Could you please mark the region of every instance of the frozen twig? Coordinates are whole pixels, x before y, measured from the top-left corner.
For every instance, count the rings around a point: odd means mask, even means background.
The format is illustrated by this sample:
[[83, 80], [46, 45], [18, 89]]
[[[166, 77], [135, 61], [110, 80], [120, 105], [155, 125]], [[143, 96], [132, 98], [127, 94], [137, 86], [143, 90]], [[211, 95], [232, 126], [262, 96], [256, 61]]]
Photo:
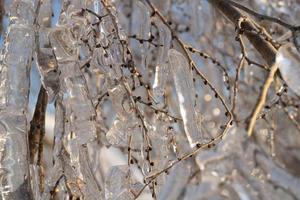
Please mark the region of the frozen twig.
[[250, 121], [247, 128], [248, 136], [251, 136], [252, 134], [255, 123], [261, 111], [265, 104], [267, 97], [268, 92], [271, 85], [274, 80], [274, 77], [277, 71], [278, 67], [279, 66], [275, 63], [270, 69], [270, 71], [267, 78], [264, 83], [260, 94], [259, 97], [259, 99], [256, 104], [255, 108], [252, 113], [251, 116]]
[[236, 39], [239, 43], [241, 49], [242, 55], [242, 56], [236, 69], [236, 75], [234, 85], [233, 94], [233, 98], [232, 109], [231, 111], [235, 119], [236, 119], [235, 110], [237, 101], [238, 85], [239, 78], [240, 74], [240, 72], [243, 66], [247, 56], [244, 43], [242, 39], [242, 33], [243, 31], [241, 27], [241, 23], [246, 19], [242, 18], [241, 18], [238, 23], [237, 30], [237, 34]]

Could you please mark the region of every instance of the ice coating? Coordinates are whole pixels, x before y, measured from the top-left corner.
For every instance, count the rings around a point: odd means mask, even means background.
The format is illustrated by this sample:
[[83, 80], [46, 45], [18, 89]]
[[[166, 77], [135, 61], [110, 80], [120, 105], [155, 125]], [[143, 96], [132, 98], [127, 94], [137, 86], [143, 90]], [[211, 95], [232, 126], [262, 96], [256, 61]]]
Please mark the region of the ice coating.
[[153, 86], [153, 90], [154, 94], [158, 101], [160, 101], [164, 93], [165, 86], [168, 78], [169, 71], [169, 67], [167, 63], [168, 59], [168, 51], [170, 47], [172, 37], [170, 31], [166, 25], [162, 23], [159, 19], [155, 18], [153, 22], [157, 28], [159, 33], [159, 37], [158, 42], [159, 47], [157, 55], [158, 56], [156, 64], [155, 73], [155, 77]]
[[26, 115], [27, 111], [29, 84], [29, 74], [32, 58], [34, 42], [34, 24], [35, 14], [33, 2], [24, 0], [15, 0], [12, 4], [10, 12], [10, 22], [5, 41], [5, 46], [1, 54], [0, 71], [1, 69], [0, 82], [0, 143], [0, 177], [1, 181], [0, 186], [0, 194], [3, 199], [32, 199], [31, 195], [29, 179], [29, 170], [27, 133], [28, 127]]
[[[50, 34], [50, 40], [58, 66], [60, 87], [59, 90], [59, 98], [62, 102], [58, 105], [61, 111], [56, 114], [64, 123], [56, 127], [56, 134], [57, 140], [54, 155], [60, 155], [62, 151], [65, 152], [64, 157], [60, 157], [56, 162], [63, 162], [72, 167], [71, 178], [76, 175], [78, 189], [83, 193], [86, 198], [93, 199], [100, 195], [100, 190], [92, 173], [89, 165], [88, 152], [88, 144], [94, 141], [96, 137], [97, 128], [96, 121], [96, 112], [91, 99], [84, 74], [81, 70], [81, 62], [79, 58], [79, 45], [76, 37], [79, 37], [84, 27], [83, 18], [79, 16], [83, 2], [77, 1], [64, 6], [60, 19], [58, 28], [54, 29]], [[46, 191], [42, 196], [48, 196]], [[62, 144], [60, 140], [64, 141]]]
[[191, 72], [189, 69], [189, 65], [185, 57], [179, 52], [174, 49], [170, 49], [168, 53], [169, 63], [171, 72], [173, 77], [177, 95], [179, 106], [180, 112], [183, 120], [184, 128], [187, 137], [190, 144], [193, 148], [197, 143], [202, 141], [200, 139], [199, 126], [197, 123], [197, 117], [196, 112], [194, 108], [194, 103], [195, 91]]
[[[140, 16], [140, 20], [142, 23], [140, 24], [138, 34], [137, 33], [138, 38], [145, 40], [148, 40], [150, 36], [150, 13], [146, 6], [141, 2], [139, 0], [137, 3], [137, 8], [139, 12]], [[141, 70], [144, 74], [145, 75], [145, 79], [147, 79], [148, 76], [146, 72], [147, 72], [148, 68], [147, 53], [148, 53], [149, 43], [145, 42], [144, 42], [140, 44], [141, 52]]]
[[47, 92], [49, 102], [53, 101], [59, 89], [59, 76], [57, 68], [57, 64], [54, 55], [49, 38], [50, 28], [51, 24], [52, 8], [52, 0], [46, 0], [41, 3], [39, 10], [38, 18], [37, 20], [39, 25], [39, 29], [35, 36], [36, 44], [36, 48], [37, 66], [41, 76], [41, 81]]

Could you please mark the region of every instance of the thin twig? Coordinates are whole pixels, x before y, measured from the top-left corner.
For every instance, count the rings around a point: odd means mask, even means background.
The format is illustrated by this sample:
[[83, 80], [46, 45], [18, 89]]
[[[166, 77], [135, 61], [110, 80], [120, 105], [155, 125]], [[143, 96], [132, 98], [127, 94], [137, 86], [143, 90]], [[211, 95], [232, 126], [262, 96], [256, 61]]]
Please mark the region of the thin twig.
[[266, 101], [268, 91], [274, 79], [274, 77], [278, 68], [278, 65], [275, 63], [270, 69], [270, 71], [266, 80], [264, 84], [260, 94], [259, 99], [256, 104], [255, 108], [252, 113], [251, 116], [250, 121], [247, 128], [248, 136], [251, 136], [254, 128], [255, 123], [258, 117], [260, 112], [264, 106]]
[[225, 83], [227, 91], [228, 90], [230, 90], [229, 75], [227, 71], [225, 66], [224, 66], [215, 58], [210, 55], [195, 48], [191, 46], [187, 45], [186, 44], [186, 48], [191, 52], [194, 53], [198, 53], [199, 56], [205, 59], [208, 59], [220, 69], [220, 71], [222, 71], [224, 79], [224, 83]]
[[237, 99], [238, 88], [238, 84], [240, 72], [243, 66], [247, 56], [243, 40], [242, 39], [242, 32], [241, 23], [246, 19], [241, 18], [238, 23], [237, 31], [238, 33], [236, 39], [239, 42], [242, 54], [242, 56], [240, 60], [237, 68], [236, 69], [236, 75], [234, 85], [233, 96], [233, 100], [232, 109], [231, 111], [234, 117], [235, 120], [236, 118], [235, 111]]
[[266, 101], [268, 91], [273, 81], [278, 68], [278, 65], [275, 63], [276, 59], [277, 50], [270, 42], [266, 40], [259, 33], [258, 35], [259, 30], [262, 30], [253, 20], [249, 19], [241, 14], [238, 10], [229, 3], [229, 1], [221, 0], [209, 0], [212, 4], [212, 5], [218, 9], [234, 23], [234, 24], [239, 23], [239, 19], [246, 18], [240, 25], [243, 30], [245, 35], [250, 42], [261, 55], [263, 59], [267, 62], [270, 70], [267, 78], [260, 93], [259, 99], [258, 99], [255, 107], [252, 112], [249, 124], [247, 124], [247, 128], [248, 136], [251, 136], [257, 118]]
[[[255, 22], [248, 17], [245, 17], [241, 12], [224, 0], [209, 0], [210, 3], [216, 8], [222, 12], [225, 16], [229, 18], [232, 23], [236, 26], [239, 21], [239, 19], [243, 18], [247, 19], [241, 23], [241, 26], [244, 31], [244, 35], [248, 38], [249, 41], [260, 54], [264, 60], [265, 60], [269, 67], [270, 67], [274, 64], [276, 57], [277, 50], [276, 49], [273, 45], [273, 44], [268, 41], [260, 34], [257, 34], [260, 32], [257, 27], [259, 25], [252, 23]], [[260, 30], [262, 30], [261, 27]]]

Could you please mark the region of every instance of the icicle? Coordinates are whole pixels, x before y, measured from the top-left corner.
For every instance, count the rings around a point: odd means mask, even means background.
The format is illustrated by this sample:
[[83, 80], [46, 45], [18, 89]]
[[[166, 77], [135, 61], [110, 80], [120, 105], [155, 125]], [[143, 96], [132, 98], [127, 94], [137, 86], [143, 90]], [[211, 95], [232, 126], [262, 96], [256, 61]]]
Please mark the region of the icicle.
[[54, 58], [52, 50], [50, 49], [44, 48], [46, 49], [39, 49], [37, 52], [37, 65], [41, 76], [41, 80], [43, 85], [46, 89], [49, 98], [49, 102], [53, 101], [59, 89], [59, 76], [55, 59]]
[[60, 158], [61, 160], [61, 154], [63, 147], [64, 126], [65, 118], [65, 114], [64, 109], [62, 103], [62, 99], [60, 95], [58, 95], [56, 99], [55, 119], [54, 136], [53, 157], [53, 162], [54, 164], [48, 174], [45, 181], [45, 189], [42, 195], [41, 199], [45, 200], [50, 199], [51, 195], [50, 193], [63, 174], [63, 168]]
[[167, 81], [169, 72], [168, 67], [167, 61], [168, 59], [168, 51], [170, 47], [172, 38], [171, 33], [168, 27], [164, 24], [159, 19], [155, 18], [153, 21], [157, 28], [159, 33], [159, 37], [158, 41], [159, 49], [157, 55], [157, 60], [156, 64], [155, 77], [153, 87], [154, 98], [155, 97], [159, 102], [164, 94], [165, 85]]
[[52, 1], [50, 0], [43, 0], [41, 3], [38, 15], [38, 23], [40, 27], [50, 27], [51, 25], [52, 9]]
[[44, 0], [41, 5], [38, 17], [39, 29], [38, 33], [36, 36], [36, 44], [37, 66], [41, 76], [41, 80], [43, 85], [46, 89], [48, 96], [50, 102], [54, 100], [54, 98], [58, 91], [59, 87], [59, 82], [57, 66], [51, 46], [49, 39], [49, 30], [51, 23], [51, 17], [52, 13], [51, 4], [51, 0]]
[[[70, 166], [69, 170], [64, 169], [64, 174], [70, 182], [73, 178], [77, 185], [71, 187], [72, 193], [77, 194], [78, 192], [78, 197], [83, 196], [88, 199], [97, 199], [101, 194], [91, 170], [88, 161], [88, 144], [94, 141], [97, 135], [96, 112], [91, 99], [84, 74], [81, 70], [79, 54], [80, 45], [79, 38], [85, 28], [84, 19], [80, 19], [78, 12], [81, 11], [81, 2], [79, 1], [66, 5], [63, 9], [59, 22], [60, 26], [52, 31], [49, 36], [57, 62], [60, 73], [59, 77], [60, 81], [60, 95], [62, 95], [62, 103], [58, 106], [63, 106], [58, 114], [63, 115], [63, 119], [59, 119], [64, 121], [63, 127], [64, 135], [57, 134], [58, 147], [55, 147], [54, 157], [60, 156], [62, 151], [65, 151], [65, 155], [62, 159], [62, 166]], [[63, 143], [59, 143], [59, 139], [63, 139]], [[61, 124], [57, 128], [63, 129]]]
[[[66, 30], [68, 29], [60, 28], [52, 33], [51, 43], [52, 43], [54, 50], [56, 56], [58, 61], [58, 65], [61, 72], [60, 78], [61, 78], [61, 88], [64, 94], [63, 101], [64, 106], [65, 104], [67, 118], [69, 118], [70, 126], [69, 134], [71, 133], [75, 135], [73, 135], [80, 144], [83, 144], [94, 139], [96, 135], [95, 111], [90, 98], [89, 97], [85, 78], [81, 71], [78, 62], [76, 62], [76, 49], [72, 40], [71, 33]], [[64, 35], [68, 39], [63, 38]]]
[[[150, 35], [150, 24], [151, 26], [150, 18], [150, 14], [149, 10], [142, 2], [138, 1], [137, 4], [137, 8], [140, 14], [140, 16], [139, 20], [141, 23], [139, 26], [139, 31], [137, 35], [137, 36], [139, 39], [148, 40]], [[149, 44], [148, 42], [144, 42], [140, 45], [141, 59], [141, 70], [144, 75], [144, 76], [147, 81], [148, 73], [147, 53], [148, 53]]]
[[[83, 75], [77, 75], [73, 74], [75, 75], [71, 77], [64, 77], [63, 84], [66, 88], [64, 97], [63, 102], [65, 106], [66, 112], [66, 116], [69, 121], [69, 125], [68, 134], [72, 134], [71, 138], [76, 139], [79, 144], [84, 144], [90, 142], [94, 140], [96, 136], [96, 124], [95, 120], [96, 114], [93, 106], [91, 101], [88, 96], [88, 92], [86, 88], [86, 83]], [[71, 70], [76, 70], [72, 67], [78, 67], [80, 66], [72, 64], [64, 65], [66, 71], [63, 69], [61, 70], [63, 75], [65, 75]]]
[[137, 4], [139, 11], [141, 15], [140, 18], [141, 16], [140, 20], [142, 23], [139, 28], [139, 32], [138, 36], [142, 39], [146, 39], [145, 40], [149, 39], [150, 33], [150, 13], [148, 8], [141, 2], [137, 2]]
[[282, 46], [281, 46], [276, 57], [276, 63], [280, 66], [278, 66], [283, 78], [286, 82], [289, 87], [298, 95], [300, 96], [300, 63], [300, 54], [295, 47], [291, 44], [287, 44]]
[[83, 175], [83, 179], [82, 179], [84, 183], [83, 186], [83, 191], [86, 190], [85, 194], [88, 194], [84, 197], [87, 199], [96, 200], [100, 198], [96, 195], [99, 194], [100, 194], [100, 187], [99, 189], [94, 175], [91, 170], [89, 160], [87, 156], [88, 154], [88, 148], [83, 146], [81, 146], [79, 150], [79, 158], [80, 168]]
[[192, 77], [192, 73], [189, 69], [189, 65], [185, 57], [179, 52], [173, 49], [170, 49], [168, 55], [169, 59], [170, 69], [172, 72], [173, 77], [177, 94], [179, 105], [181, 115], [183, 120], [184, 128], [186, 135], [191, 147], [193, 147], [198, 143], [196, 142], [201, 142], [201, 138], [199, 132], [199, 126], [197, 123], [197, 118], [196, 113], [194, 107], [194, 103], [195, 91], [193, 82]]
[[114, 65], [119, 66], [124, 63], [123, 58], [123, 48], [119, 42], [113, 42], [110, 46], [109, 51], [113, 58], [114, 64]]
[[27, 111], [29, 84], [29, 74], [34, 43], [34, 24], [35, 15], [33, 1], [27, 1], [15, 0], [12, 5], [10, 15], [10, 23], [6, 37], [5, 46], [1, 56], [0, 67], [0, 155], [0, 196], [4, 199], [31, 199], [29, 175], [29, 167], [27, 139]]

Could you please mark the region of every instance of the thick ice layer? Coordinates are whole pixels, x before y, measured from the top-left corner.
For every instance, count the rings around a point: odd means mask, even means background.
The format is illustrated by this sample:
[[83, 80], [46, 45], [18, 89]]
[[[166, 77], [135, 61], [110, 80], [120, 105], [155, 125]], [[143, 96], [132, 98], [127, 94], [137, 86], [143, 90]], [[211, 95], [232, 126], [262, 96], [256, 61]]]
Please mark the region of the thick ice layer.
[[15, 0], [12, 5], [10, 12], [10, 24], [7, 33], [3, 51], [1, 52], [0, 67], [0, 155], [0, 196], [4, 199], [31, 199], [29, 176], [29, 171], [27, 137], [27, 121], [26, 117], [27, 111], [29, 84], [29, 74], [34, 43], [34, 33], [33, 22], [35, 17], [33, 9], [33, 3], [30, 1], [21, 1]]
[[38, 50], [37, 55], [38, 59], [37, 60], [37, 65], [41, 76], [41, 80], [43, 85], [46, 89], [49, 99], [50, 103], [52, 101], [58, 92], [59, 88], [59, 75], [56, 62], [54, 58], [53, 51], [50, 49], [46, 48], [42, 48]]
[[0, 64], [1, 73], [0, 78], [0, 106], [1, 110], [7, 110], [8, 112], [12, 112], [22, 114], [27, 108], [28, 95], [29, 81], [29, 70], [31, 65], [33, 38], [34, 33], [31, 27], [23, 26], [12, 24], [9, 28], [7, 37], [5, 45], [5, 49], [2, 62]]
[[296, 94], [300, 96], [300, 54], [295, 47], [291, 44], [288, 44], [281, 46], [276, 57], [276, 62], [279, 66], [278, 67], [284, 80], [285, 80], [287, 84]]
[[185, 57], [179, 52], [173, 49], [170, 49], [168, 54], [170, 67], [170, 70], [172, 73], [175, 85], [181, 115], [183, 120], [184, 128], [186, 135], [191, 147], [195, 146], [197, 142], [201, 142], [200, 138], [201, 139], [197, 122], [197, 118], [196, 113], [194, 106], [195, 100], [194, 101], [195, 96], [195, 92], [192, 75], [189, 65]]
[[75, 137], [79, 144], [83, 144], [94, 139], [96, 135], [96, 125], [95, 118], [96, 114], [90, 98], [89, 97], [88, 91], [85, 78], [81, 71], [79, 66], [78, 61], [73, 61], [73, 59], [76, 59], [76, 49], [72, 42], [73, 41], [66, 40], [62, 41], [60, 36], [64, 35], [69, 38], [71, 38], [70, 33], [64, 29], [60, 29], [53, 33], [52, 43], [56, 57], [61, 56], [58, 60], [58, 65], [61, 72], [60, 79], [61, 86], [61, 90], [63, 93], [63, 103], [65, 107], [66, 117], [68, 119], [67, 134], [72, 134], [73, 140]]
[[[21, 115], [15, 115], [6, 113], [8, 114], [1, 114], [0, 121], [0, 150], [1, 166], [0, 170], [1, 174], [0, 176], [1, 180], [1, 184], [0, 186], [2, 195], [7, 198], [10, 197], [11, 193], [17, 191], [21, 187], [29, 184], [28, 174], [29, 170], [27, 160], [27, 144], [26, 125], [27, 121], [25, 116]], [[14, 195], [20, 195], [19, 193]]]

